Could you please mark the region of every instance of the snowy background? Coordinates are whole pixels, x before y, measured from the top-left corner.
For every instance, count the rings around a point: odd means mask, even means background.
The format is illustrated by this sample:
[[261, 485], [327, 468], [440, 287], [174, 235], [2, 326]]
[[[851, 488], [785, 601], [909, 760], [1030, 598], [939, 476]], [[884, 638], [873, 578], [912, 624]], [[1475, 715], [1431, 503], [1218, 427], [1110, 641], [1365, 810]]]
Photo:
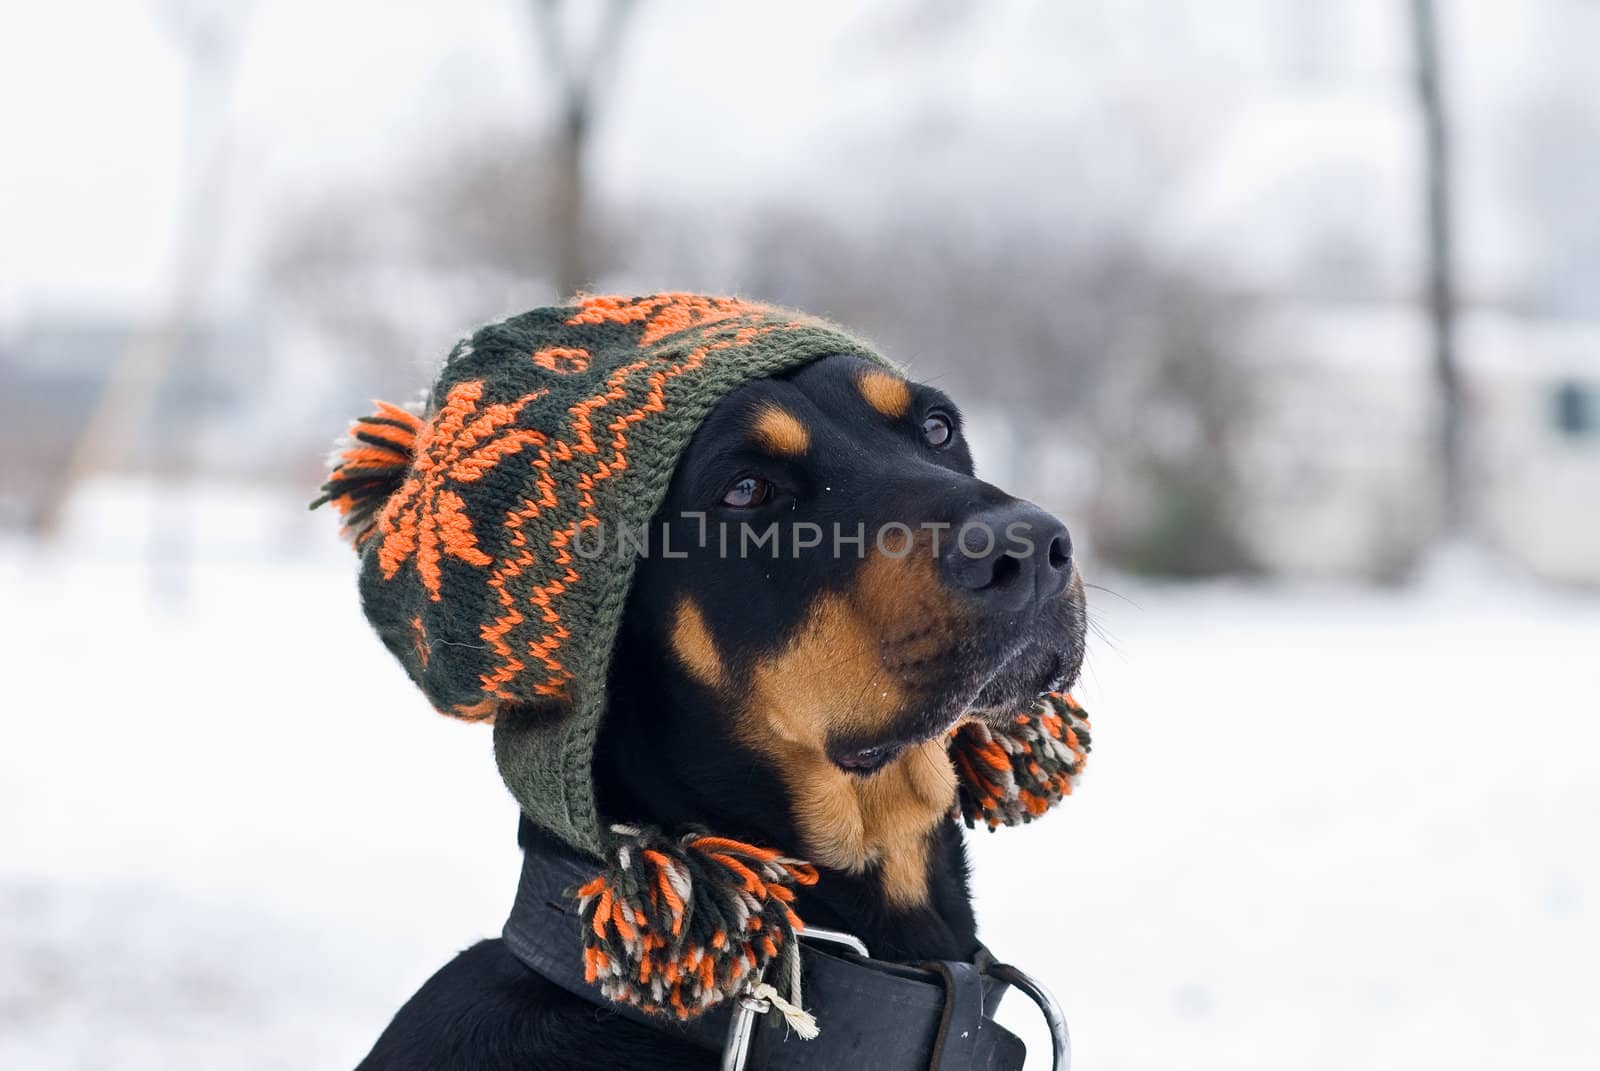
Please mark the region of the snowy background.
[[[1080, 793], [1038, 826], [972, 838], [984, 939], [1046, 980], [1069, 1012], [1080, 1069], [1600, 1067], [1592, 1010], [1599, 1004], [1600, 787], [1600, 164], [1600, 7], [1591, 0], [1439, 0], [1452, 135], [1470, 508], [1453, 528], [1438, 516], [1412, 51], [1401, 0], [1180, 0], [762, 5], [705, 2], [551, 3], [535, 1], [65, 0], [0, 13], [0, 671], [0, 1069], [352, 1067], [402, 1000], [455, 951], [499, 929], [516, 880], [515, 812], [494, 771], [487, 731], [435, 717], [364, 625], [333, 519], [305, 513], [328, 442], [370, 396], [410, 397], [465, 328], [558, 297], [562, 272], [561, 68], [588, 87], [590, 116], [579, 161], [582, 279], [597, 290], [708, 288], [798, 303], [853, 324], [957, 396], [973, 418], [981, 474], [1061, 512], [1084, 551], [1095, 627], [1081, 696], [1095, 717], [1096, 756]], [[1020, 1002], [1007, 1019], [1039, 1049], [1044, 1034]]]
[[[1593, 1067], [1600, 869], [1594, 756], [1600, 752], [1600, 601], [1456, 571], [1399, 592], [1218, 582], [1182, 587], [1115, 578], [1092, 597], [1098, 629], [1081, 694], [1095, 718], [1096, 755], [1080, 792], [1039, 825], [973, 837], [981, 931], [993, 948], [1041, 975], [1067, 1007], [1083, 1069]], [[10, 546], [0, 556], [9, 687], [0, 774], [0, 1068], [340, 1068], [354, 1065], [398, 1005], [457, 949], [498, 931], [516, 881], [515, 808], [498, 783], [486, 731], [433, 716], [359, 617], [347, 553], [327, 539], [325, 517], [300, 518], [295, 498], [246, 498], [209, 488], [195, 514], [207, 534], [181, 611], [156, 600], [124, 548], [106, 537], [144, 522], [119, 488], [99, 488], [74, 509], [70, 546], [56, 553]], [[292, 525], [310, 550], [293, 560], [264, 561], [230, 532]], [[1007, 1020], [1040, 1046], [1043, 1032], [1019, 1001]]]

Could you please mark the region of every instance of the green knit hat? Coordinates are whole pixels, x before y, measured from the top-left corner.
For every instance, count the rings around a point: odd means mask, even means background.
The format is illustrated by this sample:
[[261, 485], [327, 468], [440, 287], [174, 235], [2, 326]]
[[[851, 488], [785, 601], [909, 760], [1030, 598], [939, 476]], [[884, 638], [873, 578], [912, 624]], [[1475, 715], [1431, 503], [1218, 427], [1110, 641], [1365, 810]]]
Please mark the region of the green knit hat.
[[[587, 297], [572, 305], [537, 309], [481, 329], [452, 350], [420, 413], [385, 403], [355, 423], [315, 506], [333, 503], [361, 557], [360, 593], [371, 625], [439, 712], [468, 721], [493, 721], [498, 769], [528, 818], [597, 861], [598, 876], [578, 890], [587, 975], [609, 998], [688, 1018], [740, 991], [781, 958], [789, 1004], [772, 995], [803, 1036], [815, 1028], [801, 1009], [793, 886], [817, 881], [817, 871], [803, 861], [703, 832], [599, 827], [591, 769], [612, 655], [636, 561], [633, 555], [584, 552], [607, 532], [640, 531], [656, 512], [691, 436], [717, 402], [742, 383], [837, 353], [888, 364], [868, 346], [827, 323], [786, 309], [727, 298], [663, 293], [641, 298]], [[1089, 748], [1088, 722], [1069, 696], [1050, 696], [1003, 731], [972, 721], [951, 734], [949, 754], [960, 785], [954, 812], [991, 828], [1031, 821], [1072, 790]]]
[[452, 350], [420, 416], [388, 404], [357, 423], [320, 500], [335, 503], [362, 558], [361, 589], [364, 609], [376, 631], [438, 711], [458, 718], [489, 721], [513, 707], [532, 707], [528, 716], [497, 719], [494, 744], [501, 774], [528, 817], [584, 853], [603, 853], [590, 770], [612, 651], [636, 561], [627, 555], [580, 558], [574, 541], [645, 525], [663, 500], [675, 467], [696, 428], [719, 400], [747, 380], [777, 373], [835, 353], [882, 361], [867, 345], [824, 322], [780, 307], [681, 293], [637, 298], [587, 297], [572, 305], [537, 309], [480, 329]]

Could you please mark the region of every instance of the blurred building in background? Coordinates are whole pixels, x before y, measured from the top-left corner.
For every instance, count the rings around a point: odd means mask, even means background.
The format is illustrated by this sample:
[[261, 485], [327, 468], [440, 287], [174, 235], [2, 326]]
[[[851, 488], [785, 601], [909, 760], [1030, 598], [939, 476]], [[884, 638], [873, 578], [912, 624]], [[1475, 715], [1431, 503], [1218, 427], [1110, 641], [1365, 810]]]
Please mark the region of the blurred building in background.
[[[980, 469], [1065, 513], [1100, 560], [1127, 570], [1193, 576], [1248, 572], [1388, 580], [1409, 576], [1439, 536], [1434, 392], [1426, 318], [1420, 126], [1406, 4], [1322, 0], [972, 5], [934, 1], [727, 10], [714, 4], [484, 0], [477, 4], [231, 4], [154, 0], [110, 13], [105, 44], [73, 42], [125, 92], [61, 90], [55, 118], [27, 114], [35, 145], [14, 168], [0, 325], [0, 521], [18, 531], [51, 529], [66, 497], [96, 480], [313, 488], [327, 443], [371, 395], [410, 397], [461, 332], [571, 291], [725, 290], [824, 312], [863, 332], [964, 402], [979, 442]], [[1447, 0], [1439, 5], [1444, 88], [1451, 108], [1470, 541], [1516, 568], [1559, 582], [1600, 584], [1600, 225], [1589, 201], [1600, 169], [1600, 116], [1582, 104], [1600, 90], [1584, 44], [1600, 36], [1600, 9], [1579, 0]], [[165, 338], [161, 360], [127, 359], [148, 332]]]

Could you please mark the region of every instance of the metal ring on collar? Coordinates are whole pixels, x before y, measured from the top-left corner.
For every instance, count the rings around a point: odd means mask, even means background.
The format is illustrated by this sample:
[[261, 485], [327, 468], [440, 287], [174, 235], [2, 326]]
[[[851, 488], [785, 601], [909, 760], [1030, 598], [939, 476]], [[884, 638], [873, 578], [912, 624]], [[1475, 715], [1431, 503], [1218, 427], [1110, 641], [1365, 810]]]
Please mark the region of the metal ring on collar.
[[1030, 998], [1042, 1013], [1049, 1027], [1053, 1048], [1053, 1071], [1069, 1071], [1071, 1063], [1070, 1036], [1065, 1018], [1055, 999], [1044, 985], [1018, 968], [1009, 964], [997, 963], [989, 966], [987, 972], [990, 976], [1001, 980], [1014, 987]]
[[871, 958], [867, 946], [857, 937], [849, 933], [817, 927], [809, 926], [797, 933], [802, 941], [809, 941], [840, 946], [853, 952], [863, 958]]

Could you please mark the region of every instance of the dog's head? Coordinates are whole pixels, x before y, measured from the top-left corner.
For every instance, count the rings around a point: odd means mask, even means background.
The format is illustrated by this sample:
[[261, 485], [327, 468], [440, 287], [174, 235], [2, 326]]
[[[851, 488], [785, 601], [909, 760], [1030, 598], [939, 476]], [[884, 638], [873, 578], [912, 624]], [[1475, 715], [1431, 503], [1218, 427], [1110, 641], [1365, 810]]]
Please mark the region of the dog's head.
[[[947, 811], [955, 779], [942, 751], [947, 731], [963, 717], [1009, 718], [1043, 692], [1070, 686], [1083, 659], [1083, 592], [1065, 525], [1045, 511], [976, 478], [959, 411], [943, 393], [851, 356], [825, 358], [785, 376], [754, 380], [724, 398], [699, 428], [676, 470], [637, 573], [626, 626], [634, 642], [662, 653], [660, 664], [721, 719], [730, 738], [781, 774], [806, 851], [822, 863], [855, 870], [886, 856], [892, 841], [926, 835], [926, 814]], [[901, 898], [914, 898], [917, 881], [908, 871]]]
[[[1009, 824], [1068, 792], [1087, 747], [1059, 714], [1019, 715], [1041, 691], [1069, 686], [1082, 660], [1083, 602], [1065, 527], [1042, 511], [976, 479], [956, 408], [941, 392], [902, 380], [858, 341], [802, 313], [737, 300], [675, 293], [633, 298], [597, 296], [486, 325], [452, 350], [421, 414], [386, 404], [355, 422], [317, 502], [334, 504], [361, 556], [362, 605], [379, 636], [438, 710], [469, 721], [493, 720], [497, 765], [529, 822], [586, 854], [624, 860], [623, 827], [718, 830], [843, 872], [826, 885], [849, 903], [876, 877], [895, 903], [928, 902], [931, 833], [958, 842], [951, 816], [960, 783], [961, 816]], [[645, 551], [605, 548], [607, 523], [620, 542], [649, 521]], [[967, 716], [1011, 724], [1001, 744], [981, 725], [947, 736]], [[962, 871], [945, 850], [940, 874]]]

